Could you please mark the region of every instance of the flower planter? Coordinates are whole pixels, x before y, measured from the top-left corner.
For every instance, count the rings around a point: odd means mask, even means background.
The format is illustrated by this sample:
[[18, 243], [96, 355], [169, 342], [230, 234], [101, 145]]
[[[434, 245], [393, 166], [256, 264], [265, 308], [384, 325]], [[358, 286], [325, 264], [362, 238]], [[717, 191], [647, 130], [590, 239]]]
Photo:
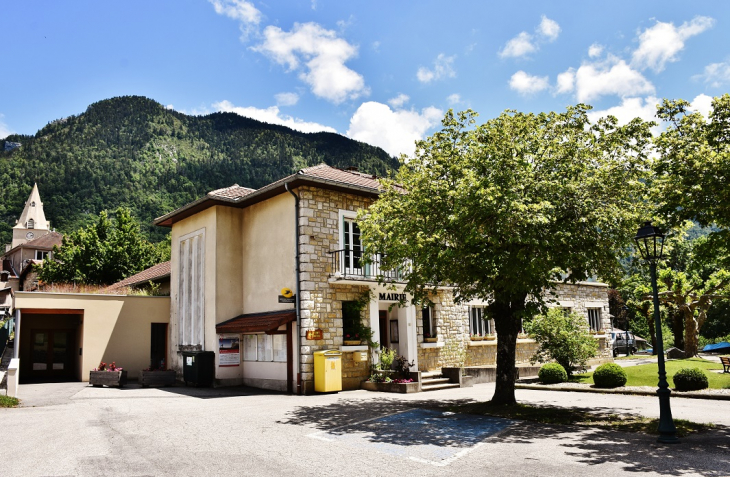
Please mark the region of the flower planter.
[[482, 341], [484, 338], [481, 336], [473, 336], [469, 339], [471, 339], [471, 341]]
[[396, 393], [413, 393], [421, 391], [419, 382], [403, 383], [376, 383], [365, 381], [361, 383], [361, 388], [365, 390]]
[[174, 370], [157, 370], [153, 371], [140, 371], [139, 384], [144, 387], [155, 386], [171, 386], [175, 384], [176, 380], [176, 374]]
[[105, 386], [112, 387], [122, 387], [127, 384], [127, 373], [126, 369], [121, 371], [90, 371], [89, 384], [95, 387]]
[[520, 339], [528, 339], [529, 336], [527, 334], [521, 333], [519, 334], [518, 334], [517, 338]]
[[344, 346], [357, 346], [361, 345], [362, 342], [359, 340], [344, 340]]
[[434, 337], [430, 338], [424, 338], [424, 342], [429, 343], [435, 343], [439, 340], [438, 339], [437, 337]]
[[494, 341], [498, 338], [495, 336], [486, 336], [484, 339], [484, 340], [489, 341]]

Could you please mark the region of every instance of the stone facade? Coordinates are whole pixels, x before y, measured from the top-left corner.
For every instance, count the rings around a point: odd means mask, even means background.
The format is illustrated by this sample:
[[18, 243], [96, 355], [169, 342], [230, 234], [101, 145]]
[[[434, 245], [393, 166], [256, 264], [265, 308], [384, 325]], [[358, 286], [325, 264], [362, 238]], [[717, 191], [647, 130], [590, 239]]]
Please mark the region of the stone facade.
[[[342, 301], [356, 301], [369, 291], [369, 287], [365, 285], [333, 284], [329, 282], [333, 260], [331, 252], [340, 248], [340, 210], [355, 212], [370, 205], [372, 200], [361, 196], [312, 187], [303, 187], [299, 190], [300, 202], [300, 232], [301, 302], [301, 340], [302, 380], [305, 392], [313, 391], [313, 352], [325, 349], [337, 349], [343, 346], [343, 330]], [[357, 389], [369, 375], [368, 362], [356, 362], [353, 358], [354, 351], [367, 351], [367, 346], [357, 350], [342, 350], [343, 389]], [[321, 329], [324, 335], [321, 340], [306, 340], [306, 331]], [[363, 323], [369, 327], [369, 305], [362, 313]]]

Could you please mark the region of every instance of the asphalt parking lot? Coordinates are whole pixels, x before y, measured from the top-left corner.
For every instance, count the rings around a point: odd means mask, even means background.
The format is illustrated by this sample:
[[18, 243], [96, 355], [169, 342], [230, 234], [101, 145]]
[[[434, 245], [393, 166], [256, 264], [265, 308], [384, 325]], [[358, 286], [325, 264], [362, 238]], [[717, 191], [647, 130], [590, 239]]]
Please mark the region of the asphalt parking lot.
[[[378, 475], [581, 475], [589, 472], [607, 476], [641, 473], [647, 475], [730, 475], [730, 418], [730, 402], [675, 398], [672, 403], [675, 417], [718, 423], [718, 429], [682, 440], [681, 444], [668, 447], [657, 444], [652, 436], [564, 426], [550, 426], [444, 412], [440, 405], [486, 400], [494, 392], [492, 383], [469, 388], [405, 395], [355, 391], [302, 397], [268, 393], [248, 388], [199, 389], [180, 387], [158, 389], [129, 386], [124, 389], [94, 388], [81, 383], [25, 385], [21, 388], [24, 407], [0, 410], [0, 421], [7, 437], [0, 474], [9, 476], [120, 475], [218, 475], [226, 473], [249, 475], [318, 475], [327, 474]], [[517, 390], [518, 401], [651, 414], [659, 408], [655, 399], [641, 396], [613, 396], [542, 391]]]

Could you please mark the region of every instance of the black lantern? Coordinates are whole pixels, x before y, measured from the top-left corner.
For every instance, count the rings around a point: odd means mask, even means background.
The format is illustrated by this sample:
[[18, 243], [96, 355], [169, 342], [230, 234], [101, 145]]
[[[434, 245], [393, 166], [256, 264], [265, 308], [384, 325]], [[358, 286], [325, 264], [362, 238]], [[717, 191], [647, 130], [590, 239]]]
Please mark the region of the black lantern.
[[665, 235], [661, 233], [660, 229], [652, 225], [650, 221], [647, 221], [638, 231], [634, 239], [643, 259], [651, 262], [659, 260], [663, 257], [663, 251]]
[[663, 342], [659, 304], [657, 281], [657, 261], [662, 259], [665, 235], [648, 221], [638, 231], [634, 239], [643, 259], [649, 262], [653, 299], [656, 336], [656, 343], [655, 350], [657, 355], [659, 383], [657, 393], [660, 405], [659, 434], [658, 441], [662, 443], [677, 443], [676, 428], [673, 422], [670, 404], [670, 391], [666, 377], [663, 346]]

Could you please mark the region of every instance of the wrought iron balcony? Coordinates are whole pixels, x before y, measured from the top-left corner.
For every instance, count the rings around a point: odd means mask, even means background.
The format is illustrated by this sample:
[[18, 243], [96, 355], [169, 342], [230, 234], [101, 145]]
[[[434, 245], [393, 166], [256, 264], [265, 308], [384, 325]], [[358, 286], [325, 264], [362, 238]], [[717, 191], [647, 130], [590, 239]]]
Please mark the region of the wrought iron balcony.
[[395, 270], [385, 271], [381, 270], [381, 261], [382, 255], [368, 256], [360, 250], [343, 249], [329, 252], [332, 257], [331, 272], [330, 277], [338, 279], [349, 280], [359, 280], [376, 281], [380, 278], [390, 281], [402, 281], [403, 267], [399, 267]]

